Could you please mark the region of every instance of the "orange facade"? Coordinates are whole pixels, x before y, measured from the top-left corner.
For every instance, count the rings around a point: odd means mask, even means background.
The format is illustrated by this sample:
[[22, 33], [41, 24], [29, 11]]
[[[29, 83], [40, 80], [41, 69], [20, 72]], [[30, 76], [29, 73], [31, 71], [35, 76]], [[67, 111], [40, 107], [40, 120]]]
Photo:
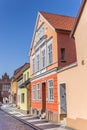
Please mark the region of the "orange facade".
[[[43, 104], [42, 100], [43, 102], [43, 97], [46, 98], [46, 100], [45, 99], [46, 103], [46, 109], [47, 109], [54, 112], [58, 112], [58, 104], [57, 106], [58, 100], [58, 95], [57, 80], [57, 74], [53, 74], [53, 75], [48, 76], [35, 81], [31, 83], [31, 86], [35, 85], [39, 83], [40, 83], [40, 88], [41, 86], [40, 92], [41, 100], [39, 101], [38, 102], [36, 98], [34, 101], [31, 101], [31, 106], [31, 107], [39, 109], [42, 109]], [[50, 79], [53, 80], [54, 92], [53, 91], [54, 95], [54, 101], [53, 102], [49, 102], [47, 99], [48, 99], [48, 82]], [[43, 84], [45, 83], [46, 90], [45, 91], [46, 97], [45, 96], [44, 94], [43, 96]], [[32, 92], [31, 94], [31, 100], [32, 100]], [[32, 90], [32, 87], [31, 88]]]
[[[39, 12], [38, 15], [32, 41], [30, 53], [30, 67], [31, 87], [31, 112], [37, 114], [41, 114], [44, 112], [45, 112], [48, 120], [57, 121], [58, 121], [59, 108], [58, 107], [58, 87], [57, 70], [64, 66], [74, 62], [75, 60], [76, 62], [75, 44], [74, 41], [71, 40], [69, 34], [70, 36], [71, 29], [73, 25], [75, 19], [71, 17], [67, 17], [53, 14], [43, 12]], [[65, 20], [65, 24], [64, 22]]]

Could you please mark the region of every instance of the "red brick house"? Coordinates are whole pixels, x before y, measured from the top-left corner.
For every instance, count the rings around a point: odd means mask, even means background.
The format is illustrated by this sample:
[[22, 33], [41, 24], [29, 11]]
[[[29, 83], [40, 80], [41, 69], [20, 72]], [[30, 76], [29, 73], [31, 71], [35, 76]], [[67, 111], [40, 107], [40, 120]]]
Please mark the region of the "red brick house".
[[69, 36], [73, 26], [75, 19], [76, 18], [71, 17], [54, 14], [43, 12], [39, 12], [38, 14], [35, 28], [31, 45], [30, 57], [31, 85], [31, 110], [32, 114], [36, 114], [39, 115], [45, 112], [47, 120], [58, 121], [58, 115], [59, 111], [58, 106], [58, 85], [57, 74], [57, 70], [62, 67], [72, 63], [76, 61], [76, 56], [75, 45], [74, 40], [70, 39], [70, 36]]

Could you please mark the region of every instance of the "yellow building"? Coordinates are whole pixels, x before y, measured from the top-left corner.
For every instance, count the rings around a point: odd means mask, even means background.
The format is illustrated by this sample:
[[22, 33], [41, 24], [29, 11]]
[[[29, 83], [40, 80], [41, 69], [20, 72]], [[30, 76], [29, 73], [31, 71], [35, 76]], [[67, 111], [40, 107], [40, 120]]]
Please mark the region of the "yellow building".
[[20, 86], [20, 110], [25, 113], [29, 113], [30, 111], [30, 68], [28, 65], [26, 69], [25, 67], [25, 70], [23, 72], [23, 82]]
[[11, 83], [11, 87], [12, 97], [12, 103], [15, 104], [16, 104], [17, 97], [16, 99], [17, 93], [17, 81], [13, 78]]

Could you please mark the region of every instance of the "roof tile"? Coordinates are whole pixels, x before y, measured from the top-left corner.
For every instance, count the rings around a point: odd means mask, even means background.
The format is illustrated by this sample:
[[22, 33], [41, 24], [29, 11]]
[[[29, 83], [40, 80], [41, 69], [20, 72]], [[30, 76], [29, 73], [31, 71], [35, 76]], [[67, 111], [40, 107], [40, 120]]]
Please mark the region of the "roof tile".
[[66, 16], [55, 14], [44, 12], [40, 12], [40, 14], [42, 14], [45, 19], [56, 29], [63, 30], [70, 30], [68, 31], [72, 30], [73, 24], [74, 26], [75, 18], [75, 17]]

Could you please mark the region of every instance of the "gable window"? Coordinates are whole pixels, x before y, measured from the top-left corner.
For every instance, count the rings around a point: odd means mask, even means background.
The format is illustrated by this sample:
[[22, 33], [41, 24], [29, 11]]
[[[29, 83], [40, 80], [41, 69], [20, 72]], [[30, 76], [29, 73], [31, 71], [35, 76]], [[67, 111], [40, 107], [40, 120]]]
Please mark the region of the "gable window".
[[35, 85], [33, 85], [32, 88], [32, 100], [35, 100]]
[[52, 42], [48, 47], [48, 65], [52, 64]]
[[36, 85], [37, 91], [37, 100], [40, 100], [40, 84], [38, 84]]
[[35, 58], [33, 58], [32, 61], [32, 73], [35, 73]]
[[39, 71], [40, 67], [40, 56], [38, 54], [36, 58], [37, 58], [37, 71]]
[[61, 48], [61, 61], [65, 61], [65, 48]]
[[37, 34], [38, 34], [37, 36], [38, 42], [40, 39], [44, 34], [44, 26], [41, 26], [38, 31]]
[[53, 101], [54, 99], [54, 98], [53, 85], [53, 80], [49, 80], [48, 83], [48, 101]]
[[45, 50], [46, 49], [42, 50], [42, 68], [45, 68], [46, 64], [46, 59], [45, 54]]
[[22, 93], [21, 96], [21, 103], [24, 103], [24, 93]]

